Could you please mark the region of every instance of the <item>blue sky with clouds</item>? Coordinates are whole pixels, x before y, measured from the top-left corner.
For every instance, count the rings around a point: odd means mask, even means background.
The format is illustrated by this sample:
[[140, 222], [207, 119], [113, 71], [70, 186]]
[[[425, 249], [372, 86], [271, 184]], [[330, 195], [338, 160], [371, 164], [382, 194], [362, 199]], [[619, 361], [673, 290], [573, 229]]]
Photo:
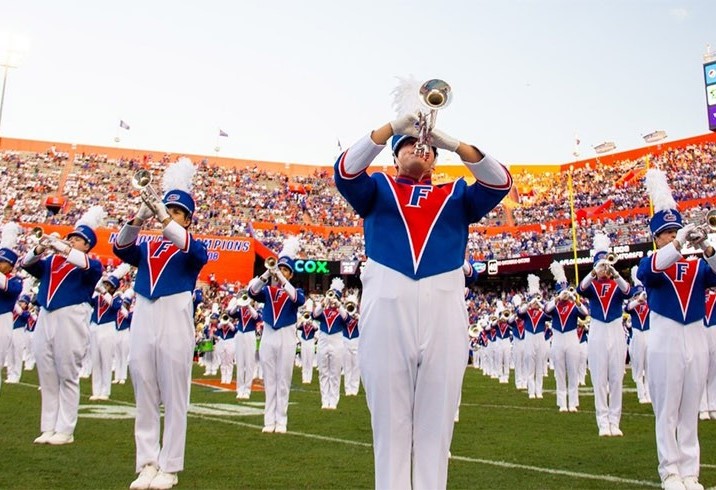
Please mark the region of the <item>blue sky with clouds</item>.
[[[487, 151], [505, 163], [562, 163], [573, 158], [575, 134], [579, 135], [582, 156], [594, 156], [593, 145], [613, 140], [620, 151], [644, 145], [640, 135], [663, 128], [672, 140], [708, 132], [702, 64], [707, 42], [716, 45], [716, 3], [711, 0], [526, 0], [362, 1], [358, 2], [265, 0], [186, 2], [159, 0], [126, 0], [121, 2], [26, 0], [0, 0], [0, 50], [11, 32], [27, 46], [21, 65], [9, 71], [0, 132], [3, 136], [108, 145], [119, 135], [121, 146], [212, 155], [218, 143], [221, 156], [330, 165], [337, 154], [337, 139], [345, 146], [393, 117], [391, 93], [398, 76], [414, 75], [418, 79], [441, 78], [453, 85], [454, 101], [438, 115], [438, 127]], [[132, 126], [129, 131], [119, 130], [120, 118]], [[442, 162], [455, 162], [454, 157], [443, 155]], [[219, 128], [230, 136], [218, 139]], [[389, 160], [387, 150], [379, 159]]]

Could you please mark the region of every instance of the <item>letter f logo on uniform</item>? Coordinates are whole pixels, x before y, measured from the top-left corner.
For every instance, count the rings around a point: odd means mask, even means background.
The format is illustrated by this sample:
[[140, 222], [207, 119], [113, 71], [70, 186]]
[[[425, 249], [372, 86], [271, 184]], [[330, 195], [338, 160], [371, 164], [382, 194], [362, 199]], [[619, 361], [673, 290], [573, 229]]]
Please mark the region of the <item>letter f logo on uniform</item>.
[[167, 252], [172, 244], [170, 241], [164, 241], [153, 251], [152, 256], [152, 258], [156, 258], [160, 257], [163, 253]]
[[683, 263], [677, 263], [676, 266], [676, 272], [674, 280], [676, 282], [683, 282], [685, 274], [687, 273], [689, 266], [689, 264]]
[[429, 195], [433, 190], [432, 186], [415, 185], [412, 188], [411, 196], [407, 205], [409, 207], [420, 207], [420, 200], [428, 198]]

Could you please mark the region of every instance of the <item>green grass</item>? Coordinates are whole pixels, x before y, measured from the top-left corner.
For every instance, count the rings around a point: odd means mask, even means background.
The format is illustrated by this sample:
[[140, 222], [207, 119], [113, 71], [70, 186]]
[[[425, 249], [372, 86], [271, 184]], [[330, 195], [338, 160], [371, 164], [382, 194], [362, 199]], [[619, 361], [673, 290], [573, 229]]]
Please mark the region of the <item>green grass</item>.
[[[625, 378], [624, 412], [622, 422], [623, 438], [598, 438], [592, 396], [582, 392], [580, 413], [557, 413], [554, 393], [546, 392], [544, 400], [528, 400], [525, 393], [487, 378], [468, 367], [464, 383], [460, 422], [456, 424], [448, 480], [449, 488], [530, 489], [617, 489], [658, 487], [657, 464], [651, 406], [638, 404], [629, 374]], [[234, 392], [219, 392], [204, 386], [192, 385], [191, 404], [203, 407], [205, 413], [189, 415], [185, 469], [180, 475], [179, 489], [245, 488], [373, 488], [373, 467], [369, 416], [362, 390], [358, 397], [342, 397], [336, 411], [321, 411], [316, 375], [311, 386], [300, 385], [300, 373], [296, 369], [289, 413], [288, 435], [261, 434], [263, 393], [253, 393], [251, 403], [237, 403]], [[24, 372], [22, 385], [3, 384], [0, 394], [0, 489], [77, 488], [126, 488], [135, 476], [133, 426], [132, 418], [108, 419], [88, 418], [85, 408], [77, 425], [74, 445], [55, 447], [31, 444], [39, 432], [39, 396], [36, 372]], [[704, 421], [699, 426], [702, 455], [701, 481], [708, 485], [716, 485], [716, 421]], [[89, 402], [90, 380], [81, 380], [82, 405], [113, 407], [119, 414], [133, 407], [132, 385], [113, 385], [112, 402]], [[244, 406], [253, 414], [235, 415], [225, 409]], [[546, 389], [554, 389], [553, 377], [546, 379]], [[225, 404], [210, 412], [205, 404]], [[202, 379], [200, 368], [194, 369], [195, 378]], [[591, 475], [594, 479], [559, 472]]]

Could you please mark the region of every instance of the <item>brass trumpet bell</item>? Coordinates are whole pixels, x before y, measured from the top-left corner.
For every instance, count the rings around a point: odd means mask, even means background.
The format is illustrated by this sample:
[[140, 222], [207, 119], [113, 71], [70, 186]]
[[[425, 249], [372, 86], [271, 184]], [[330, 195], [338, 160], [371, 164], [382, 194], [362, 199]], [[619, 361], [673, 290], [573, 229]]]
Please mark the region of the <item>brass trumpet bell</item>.
[[311, 320], [311, 316], [312, 316], [311, 312], [307, 311], [304, 311], [302, 315], [302, 319], [303, 321], [307, 321]]
[[449, 105], [452, 99], [452, 91], [450, 85], [446, 82], [440, 79], [430, 79], [422, 84], [419, 90], [419, 95], [421, 103], [431, 110], [436, 110], [441, 109]]
[[347, 302], [345, 305], [345, 310], [346, 308], [347, 313], [351, 315], [355, 313], [357, 309], [357, 305], [353, 302]]
[[470, 326], [468, 330], [468, 334], [470, 338], [475, 338], [479, 337], [481, 329], [479, 325], [480, 324], [475, 323], [471, 325]]
[[273, 270], [277, 268], [277, 264], [278, 262], [277, 258], [273, 256], [270, 256], [265, 259], [264, 263], [264, 267], [269, 270]]
[[143, 201], [147, 202], [160, 201], [160, 197], [151, 185], [152, 177], [151, 172], [145, 169], [141, 169], [134, 174], [131, 180], [131, 186], [138, 190]]
[[606, 256], [604, 260], [609, 265], [615, 265], [618, 260], [617, 254], [609, 252]]
[[242, 307], [247, 306], [248, 306], [251, 300], [250, 299], [247, 291], [243, 290], [239, 295], [236, 302], [238, 306]]

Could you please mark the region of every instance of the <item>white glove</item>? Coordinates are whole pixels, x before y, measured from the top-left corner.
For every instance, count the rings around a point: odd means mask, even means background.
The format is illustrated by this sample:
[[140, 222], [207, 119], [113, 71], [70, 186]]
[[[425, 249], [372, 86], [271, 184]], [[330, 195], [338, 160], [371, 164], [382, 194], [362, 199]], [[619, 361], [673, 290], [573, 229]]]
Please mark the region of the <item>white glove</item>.
[[171, 217], [170, 216], [166, 208], [166, 207], [162, 201], [156, 200], [158, 201], [153, 202], [151, 207], [154, 211], [154, 215], [158, 221], [162, 222], [166, 219]]
[[398, 118], [394, 120], [389, 123], [392, 129], [394, 135], [406, 135], [416, 137], [418, 136], [417, 124], [418, 120], [417, 116], [414, 114], [409, 114]]
[[430, 134], [431, 135], [430, 144], [438, 148], [448, 150], [454, 152], [458, 149], [460, 142], [456, 139], [437, 129], [433, 129]]
[[49, 242], [49, 247], [56, 251], [59, 255], [67, 255], [73, 248], [67, 243], [61, 240], [54, 237], [50, 237]]
[[135, 219], [143, 223], [150, 219], [154, 216], [154, 212], [143, 202], [140, 206], [134, 218]]
[[614, 278], [620, 277], [618, 272], [613, 265], [609, 264], [608, 267], [609, 274]]
[[693, 232], [696, 227], [695, 223], [690, 223], [678, 230], [676, 234], [676, 239], [683, 247], [688, 241], [687, 237]]
[[707, 249], [712, 246], [708, 238], [704, 238], [704, 239], [697, 243], [696, 246], [702, 250], [705, 253]]

